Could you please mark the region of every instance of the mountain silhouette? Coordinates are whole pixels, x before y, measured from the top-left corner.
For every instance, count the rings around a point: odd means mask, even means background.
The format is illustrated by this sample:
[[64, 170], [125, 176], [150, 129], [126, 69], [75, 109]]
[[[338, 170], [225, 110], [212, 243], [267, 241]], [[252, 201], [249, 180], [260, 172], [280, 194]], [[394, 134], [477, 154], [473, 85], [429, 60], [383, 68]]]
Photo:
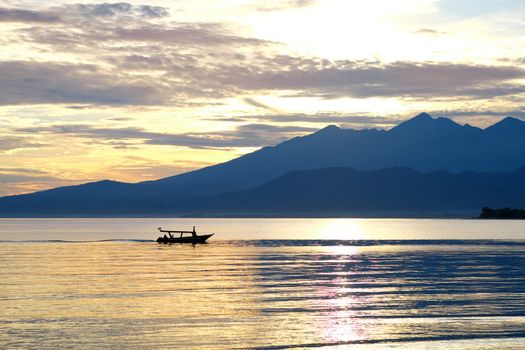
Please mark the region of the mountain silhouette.
[[388, 130], [366, 129], [362, 130], [344, 129], [331, 125], [307, 136], [293, 138], [278, 145], [267, 147], [224, 163], [157, 180], [131, 184], [106, 180], [82, 185], [65, 187], [23, 195], [0, 198], [0, 216], [19, 215], [64, 215], [113, 215], [153, 215], [162, 211], [169, 211], [183, 201], [252, 189], [293, 171], [340, 167], [351, 168], [364, 171], [404, 167], [423, 172], [442, 170], [453, 173], [469, 171], [487, 173], [501, 173], [514, 171], [525, 164], [523, 157], [525, 149], [525, 122], [509, 117], [485, 129], [459, 124], [447, 118], [432, 118], [428, 113], [423, 113]]
[[421, 142], [429, 138], [435, 140], [443, 140], [468, 136], [473, 135], [482, 130], [468, 125], [460, 125], [447, 118], [439, 118], [433, 119], [428, 113], [422, 113], [417, 116], [402, 123], [391, 129], [389, 133], [391, 137], [399, 142], [401, 137], [410, 143]]
[[514, 136], [512, 137], [519, 136], [523, 136], [523, 133], [525, 133], [525, 122], [522, 121], [516, 118], [511, 117], [507, 117], [499, 122], [491, 126], [486, 129], [486, 133], [494, 137], [503, 137]]
[[393, 168], [369, 171], [364, 171], [348, 168], [326, 168], [314, 170], [293, 171], [251, 190], [188, 201], [176, 209], [180, 212], [215, 214], [275, 215], [366, 216], [457, 216], [475, 216], [483, 205], [498, 207], [507, 205], [525, 208], [525, 167], [511, 173], [501, 174], [466, 172], [457, 175], [444, 171], [422, 173], [409, 168]]

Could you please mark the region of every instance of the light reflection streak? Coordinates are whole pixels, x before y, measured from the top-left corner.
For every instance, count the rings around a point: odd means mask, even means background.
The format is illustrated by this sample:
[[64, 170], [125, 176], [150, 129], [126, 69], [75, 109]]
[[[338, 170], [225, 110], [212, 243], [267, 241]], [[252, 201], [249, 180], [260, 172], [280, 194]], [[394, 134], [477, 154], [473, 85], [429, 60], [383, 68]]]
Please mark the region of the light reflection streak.
[[[358, 340], [365, 338], [365, 331], [360, 319], [354, 317], [357, 313], [356, 308], [365, 303], [366, 301], [364, 297], [359, 297], [348, 291], [352, 288], [352, 281], [355, 277], [351, 261], [355, 259], [359, 253], [359, 248], [351, 246], [333, 246], [329, 247], [324, 247], [324, 253], [334, 257], [333, 263], [329, 265], [330, 272], [332, 279], [326, 284], [316, 286], [314, 292], [322, 310], [326, 310], [318, 320], [317, 327], [323, 340], [328, 343], [333, 343]], [[348, 223], [338, 220], [328, 227], [341, 227], [348, 228]]]
[[323, 239], [346, 240], [355, 240], [366, 239], [367, 237], [365, 232], [358, 221], [354, 219], [346, 219], [338, 218], [336, 219], [329, 219], [319, 233], [319, 238]]

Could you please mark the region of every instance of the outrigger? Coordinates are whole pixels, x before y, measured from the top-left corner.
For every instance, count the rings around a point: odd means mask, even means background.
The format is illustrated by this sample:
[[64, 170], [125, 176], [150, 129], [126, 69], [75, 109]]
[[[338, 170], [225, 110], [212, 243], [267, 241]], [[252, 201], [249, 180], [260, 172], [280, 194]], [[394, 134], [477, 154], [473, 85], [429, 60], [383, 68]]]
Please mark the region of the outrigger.
[[[164, 236], [158, 238], [157, 241], [159, 243], [194, 243], [192, 244], [199, 243], [206, 243], [204, 242], [214, 234], [202, 235], [197, 235], [195, 228], [193, 225], [193, 231], [175, 230], [164, 230], [160, 227], [157, 229], [162, 233], [164, 233]], [[185, 234], [191, 234], [191, 236], [182, 236]], [[181, 235], [178, 237], [174, 236], [174, 234]]]

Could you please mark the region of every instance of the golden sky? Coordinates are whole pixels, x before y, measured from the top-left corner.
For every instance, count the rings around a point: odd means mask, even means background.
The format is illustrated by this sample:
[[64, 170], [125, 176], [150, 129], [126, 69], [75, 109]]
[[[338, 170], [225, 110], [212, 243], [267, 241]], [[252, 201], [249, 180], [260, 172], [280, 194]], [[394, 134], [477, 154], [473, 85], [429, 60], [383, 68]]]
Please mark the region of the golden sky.
[[525, 2], [521, 0], [354, 0], [207, 1], [203, 0], [102, 2], [0, 0], [0, 196], [109, 178], [129, 183], [160, 178], [228, 160], [268, 145], [333, 124], [348, 128], [388, 128], [422, 111], [483, 127], [505, 116], [525, 117]]

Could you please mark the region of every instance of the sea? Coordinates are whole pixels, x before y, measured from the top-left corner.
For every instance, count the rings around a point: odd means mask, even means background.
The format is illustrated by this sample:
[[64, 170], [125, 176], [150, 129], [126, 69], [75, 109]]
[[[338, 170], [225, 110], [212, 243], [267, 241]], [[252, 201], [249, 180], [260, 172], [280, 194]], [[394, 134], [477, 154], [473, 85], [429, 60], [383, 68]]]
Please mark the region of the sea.
[[[0, 349], [424, 349], [490, 350], [495, 349], [525, 349], [525, 221], [408, 219], [226, 219], [130, 218], [72, 219], [0, 219]], [[159, 244], [154, 241], [159, 235], [157, 228], [191, 230], [194, 225], [198, 233], [215, 233], [206, 244]]]

